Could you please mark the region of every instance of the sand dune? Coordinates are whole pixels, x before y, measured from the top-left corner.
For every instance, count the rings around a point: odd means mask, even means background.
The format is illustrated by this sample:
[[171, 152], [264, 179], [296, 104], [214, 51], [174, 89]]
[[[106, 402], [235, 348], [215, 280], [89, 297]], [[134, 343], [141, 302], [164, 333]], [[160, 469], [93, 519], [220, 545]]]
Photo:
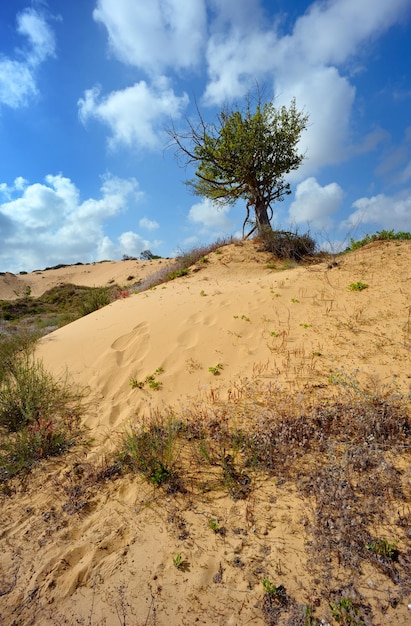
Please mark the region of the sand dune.
[[[76, 465], [86, 472], [92, 459], [101, 459], [127, 424], [167, 405], [180, 406], [198, 399], [229, 400], [239, 386], [255, 379], [270, 381], [291, 393], [315, 394], [318, 388], [328, 388], [332, 372], [343, 372], [365, 382], [371, 374], [381, 385], [390, 384], [407, 393], [411, 382], [410, 360], [411, 242], [379, 242], [337, 259], [338, 264], [330, 268], [329, 262], [274, 270], [268, 255], [257, 252], [255, 243], [231, 244], [196, 267], [187, 276], [118, 301], [44, 337], [37, 353], [56, 376], [67, 371], [76, 382], [89, 387], [90, 408], [84, 419], [92, 444], [35, 471], [26, 486], [2, 501], [1, 522], [0, 591], [13, 587], [0, 598], [0, 613], [5, 623], [44, 624], [224, 624], [263, 624], [261, 579], [266, 571], [272, 580], [287, 579], [287, 590], [303, 603], [310, 604], [310, 585], [307, 562], [305, 525], [306, 504], [290, 483], [284, 486], [266, 480], [257, 485], [248, 499], [235, 502], [223, 492], [206, 494], [196, 502], [183, 495], [167, 495], [134, 477], [87, 487], [93, 492], [83, 512], [68, 511], [69, 487], [76, 485]], [[92, 285], [106, 284], [111, 280], [121, 283], [137, 269], [130, 261], [62, 269], [17, 278], [37, 294], [55, 281]], [[131, 388], [130, 379], [142, 380], [160, 368], [161, 390]], [[391, 610], [389, 623], [406, 624], [407, 611], [405, 603]], [[216, 517], [227, 530], [225, 536], [211, 533], [207, 522]], [[13, 278], [1, 277], [2, 298], [17, 288]], [[177, 571], [171, 557], [181, 552], [188, 566]], [[348, 286], [361, 280], [369, 285], [363, 292], [349, 291]], [[219, 365], [218, 376], [208, 370]]]
[[173, 262], [173, 260], [163, 259], [149, 261], [127, 260], [118, 262], [110, 261], [104, 261], [90, 264], [72, 265], [56, 269], [41, 270], [25, 274], [14, 274], [7, 272], [0, 274], [0, 299], [13, 300], [23, 296], [29, 288], [32, 297], [38, 297], [48, 290], [59, 285], [70, 283], [77, 285], [91, 287], [104, 287], [115, 283], [120, 286], [126, 286], [143, 279], [154, 272], [160, 267]]

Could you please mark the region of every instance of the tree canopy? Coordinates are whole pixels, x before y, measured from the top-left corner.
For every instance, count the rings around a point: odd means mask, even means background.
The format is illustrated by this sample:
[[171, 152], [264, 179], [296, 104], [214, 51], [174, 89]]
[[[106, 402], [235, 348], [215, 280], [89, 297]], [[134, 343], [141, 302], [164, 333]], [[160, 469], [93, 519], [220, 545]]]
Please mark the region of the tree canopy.
[[255, 217], [253, 231], [257, 229], [259, 233], [270, 228], [273, 214], [271, 205], [275, 201], [280, 201], [291, 192], [290, 185], [284, 178], [287, 173], [298, 168], [304, 158], [303, 154], [298, 153], [298, 144], [302, 131], [306, 129], [309, 116], [298, 110], [294, 98], [288, 108], [284, 106], [276, 109], [272, 102], [263, 104], [259, 98], [254, 111], [249, 98], [244, 110], [226, 107], [218, 114], [216, 122], [212, 124], [206, 123], [199, 111], [197, 123], [188, 121], [188, 129], [184, 132], [177, 132], [174, 127], [168, 130], [172, 140], [177, 147], [177, 152], [183, 156], [185, 164], [196, 164], [195, 177], [186, 183], [196, 195], [204, 196], [220, 206], [233, 204], [240, 199], [245, 199], [247, 214], [244, 225], [249, 221], [250, 208], [254, 209]]

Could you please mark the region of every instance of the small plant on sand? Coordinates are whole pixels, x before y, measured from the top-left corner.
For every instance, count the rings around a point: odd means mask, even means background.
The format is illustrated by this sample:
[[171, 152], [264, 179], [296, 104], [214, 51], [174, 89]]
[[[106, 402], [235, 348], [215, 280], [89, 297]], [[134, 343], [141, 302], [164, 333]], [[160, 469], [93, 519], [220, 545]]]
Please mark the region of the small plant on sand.
[[155, 414], [150, 420], [138, 426], [132, 426], [123, 432], [121, 447], [117, 456], [119, 461], [133, 471], [140, 473], [150, 482], [156, 486], [167, 485], [170, 491], [182, 491], [182, 485], [179, 473], [178, 459], [180, 454], [181, 442], [179, 436], [179, 431], [181, 424], [171, 417], [165, 418]]
[[220, 375], [221, 370], [223, 369], [223, 365], [220, 363], [219, 363], [215, 366], [210, 366], [207, 370], [215, 376]]
[[143, 381], [139, 380], [135, 377], [132, 377], [129, 381], [130, 386], [134, 389], [138, 388], [139, 389], [143, 389], [145, 385], [148, 385], [151, 390], [157, 390], [161, 389], [162, 385], [161, 381], [156, 380], [156, 377], [164, 372], [164, 368], [159, 366], [154, 373], [147, 376]]
[[217, 534], [219, 531], [220, 527], [219, 520], [217, 519], [212, 519], [210, 520], [209, 521], [209, 526], [212, 531]]
[[139, 381], [137, 378], [133, 377], [132, 377], [129, 382], [130, 385], [132, 389], [138, 388], [139, 389], [143, 389], [145, 384], [145, 381]]
[[366, 289], [367, 287], [368, 289], [368, 284], [359, 281], [355, 283], [351, 283], [348, 288], [349, 288], [350, 291], [361, 291]]
[[183, 563], [183, 557], [181, 552], [178, 552], [173, 558], [173, 562], [174, 566], [178, 569], [180, 569]]
[[331, 602], [329, 606], [334, 620], [343, 626], [363, 626], [365, 623], [361, 617], [359, 608], [350, 597], [342, 597], [337, 601]]
[[399, 553], [397, 547], [398, 541], [389, 542], [387, 539], [383, 538], [366, 544], [367, 549], [369, 550], [379, 557], [381, 557], [384, 559], [392, 561], [397, 561]]
[[272, 598], [274, 598], [279, 599], [280, 597], [284, 592], [284, 587], [281, 585], [277, 587], [269, 580], [269, 579], [265, 578], [262, 580], [262, 584], [264, 589], [265, 594], [266, 594]]
[[149, 384], [150, 389], [154, 390], [158, 390], [162, 387], [162, 383], [161, 381], [151, 380], [150, 379]]

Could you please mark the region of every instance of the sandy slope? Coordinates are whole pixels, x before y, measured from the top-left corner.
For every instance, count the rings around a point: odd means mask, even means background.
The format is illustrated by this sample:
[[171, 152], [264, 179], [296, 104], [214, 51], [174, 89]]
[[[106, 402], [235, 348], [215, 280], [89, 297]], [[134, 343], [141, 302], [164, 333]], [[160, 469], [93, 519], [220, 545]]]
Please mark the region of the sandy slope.
[[48, 290], [61, 284], [71, 283], [77, 285], [93, 287], [107, 286], [114, 283], [120, 286], [125, 286], [143, 279], [167, 263], [172, 263], [173, 260], [161, 259], [148, 261], [129, 260], [117, 262], [110, 261], [81, 265], [73, 265], [61, 268], [33, 272], [26, 274], [13, 274], [8, 272], [0, 274], [0, 299], [13, 300], [24, 295], [28, 288], [32, 297], [38, 297]]
[[[269, 256], [256, 252], [255, 244], [249, 242], [243, 246], [229, 245], [185, 277], [114, 303], [43, 338], [38, 352], [52, 373], [68, 372], [79, 383], [88, 385], [91, 407], [84, 421], [93, 440], [88, 452], [79, 451], [38, 470], [22, 492], [2, 501], [1, 522], [0, 591], [11, 584], [10, 592], [0, 597], [0, 615], [7, 624], [22, 617], [24, 624], [195, 624], [262, 624], [261, 579], [264, 573], [272, 579], [287, 575], [287, 586], [302, 602], [310, 602], [310, 586], [306, 571], [304, 504], [290, 486], [277, 486], [274, 481], [262, 483], [247, 500], [234, 502], [224, 494], [209, 494], [194, 502], [183, 496], [166, 497], [138, 479], [122, 479], [97, 488], [86, 511], [72, 514], [66, 509], [68, 484], [75, 481], [76, 462], [84, 469], [91, 458], [100, 457], [115, 440], [124, 425], [170, 403], [177, 405], [200, 395], [206, 401], [231, 398], [246, 379], [268, 379], [293, 392], [314, 393], [318, 387], [328, 387], [331, 372], [355, 373], [360, 381], [373, 374], [382, 384], [395, 384], [403, 391], [409, 391], [411, 379], [411, 243], [380, 242], [338, 259], [338, 265], [330, 269], [327, 263], [278, 271], [267, 267]], [[82, 267], [84, 284], [99, 284], [134, 273], [122, 263]], [[161, 391], [131, 389], [130, 378], [141, 380], [161, 366]], [[208, 521], [217, 516], [228, 531], [224, 537], [211, 533]], [[188, 562], [186, 571], [176, 571], [171, 558], [181, 551]], [[44, 278], [24, 276], [34, 295]], [[55, 272], [51, 280], [76, 282], [72, 274]], [[362, 292], [350, 291], [347, 286], [360, 280], [370, 286]], [[397, 610], [390, 623], [406, 624], [406, 611]], [[222, 365], [219, 376], [212, 376], [208, 367]]]

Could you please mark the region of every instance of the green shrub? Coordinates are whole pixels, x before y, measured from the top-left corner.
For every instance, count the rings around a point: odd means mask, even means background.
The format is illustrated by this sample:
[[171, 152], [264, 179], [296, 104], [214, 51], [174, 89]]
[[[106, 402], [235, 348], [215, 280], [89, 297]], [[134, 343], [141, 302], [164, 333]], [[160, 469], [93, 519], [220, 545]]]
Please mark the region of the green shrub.
[[350, 245], [347, 249], [347, 251], [353, 251], [357, 249], [375, 241], [400, 240], [411, 240], [411, 233], [402, 231], [397, 232], [396, 234], [394, 230], [381, 230], [372, 235], [366, 234], [364, 238], [360, 240], [356, 241], [352, 238], [350, 240]]
[[37, 423], [42, 419], [48, 419], [58, 415], [70, 415], [74, 418], [78, 418], [81, 394], [69, 385], [67, 381], [56, 380], [50, 373], [45, 370], [43, 363], [30, 354], [21, 355], [3, 377], [0, 388], [0, 426], [11, 432], [16, 432], [29, 425]]
[[177, 463], [180, 451], [179, 430], [180, 424], [171, 418], [163, 419], [158, 418], [138, 427], [133, 426], [124, 431], [119, 456], [120, 461], [128, 466], [134, 471], [141, 474], [150, 482], [157, 486], [167, 483], [172, 490], [181, 490], [180, 480], [178, 474], [178, 467]]
[[45, 370], [43, 363], [35, 358], [33, 349], [34, 339], [31, 335], [9, 336], [0, 342], [0, 482], [3, 482], [24, 470], [28, 470], [36, 462], [49, 456], [60, 454], [73, 443], [78, 426], [81, 414], [84, 409], [84, 392], [76, 388], [66, 380], [57, 380]]
[[80, 304], [79, 311], [81, 316], [87, 315], [109, 304], [112, 300], [111, 294], [109, 288], [105, 287], [99, 287], [101, 288], [96, 288], [89, 292], [87, 296], [84, 301]]

